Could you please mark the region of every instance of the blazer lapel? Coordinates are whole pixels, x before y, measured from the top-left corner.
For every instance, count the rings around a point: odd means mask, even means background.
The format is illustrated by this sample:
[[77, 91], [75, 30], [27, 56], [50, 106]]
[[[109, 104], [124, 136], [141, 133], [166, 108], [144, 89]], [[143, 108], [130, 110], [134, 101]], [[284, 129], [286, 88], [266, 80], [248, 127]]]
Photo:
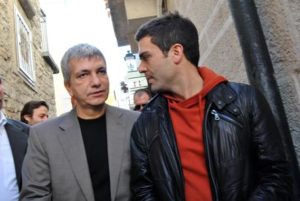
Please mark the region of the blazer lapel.
[[78, 183], [82, 190], [85, 196], [87, 201], [94, 201], [94, 196], [91, 179], [90, 177], [87, 159], [86, 156], [85, 149], [83, 141], [79, 124], [75, 110], [73, 109], [63, 120], [59, 126], [62, 130], [61, 135], [58, 135], [59, 140], [67, 158], [69, 163], [71, 164], [72, 171], [73, 171]]
[[115, 111], [115, 109], [107, 105], [106, 117], [107, 125], [107, 130], [108, 156], [109, 162], [110, 180], [110, 184], [111, 196], [112, 200], [115, 200], [117, 186], [118, 184], [118, 180], [121, 167], [122, 156], [124, 147], [124, 140], [126, 139], [126, 135], [122, 134], [124, 131], [124, 122], [126, 121], [121, 121], [122, 117], [122, 113]]
[[12, 151], [13, 156], [15, 165], [16, 176], [19, 188], [20, 190], [21, 188], [21, 168], [24, 157], [26, 152], [27, 144], [27, 140], [28, 134], [22, 134], [22, 132], [26, 132], [16, 127], [12, 124], [9, 121], [5, 126], [5, 127], [8, 137]]

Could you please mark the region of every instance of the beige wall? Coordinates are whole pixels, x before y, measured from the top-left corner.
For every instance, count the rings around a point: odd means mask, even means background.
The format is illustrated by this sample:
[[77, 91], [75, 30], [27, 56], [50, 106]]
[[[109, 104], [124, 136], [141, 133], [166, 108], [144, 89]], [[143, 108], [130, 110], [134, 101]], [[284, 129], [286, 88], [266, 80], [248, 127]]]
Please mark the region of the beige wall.
[[[39, 2], [34, 0], [30, 1], [33, 6], [35, 11], [37, 11], [35, 16], [31, 20], [27, 18], [22, 8], [17, 0], [2, 0], [0, 3], [0, 66], [0, 75], [4, 77], [5, 96], [4, 105], [4, 110], [7, 115], [8, 116], [15, 119], [19, 119], [19, 113], [25, 102], [35, 99], [36, 100], [44, 100], [50, 105], [50, 116], [54, 116], [55, 112], [55, 104], [53, 84], [52, 71], [51, 69], [43, 59], [41, 49], [41, 34], [39, 12]], [[29, 86], [25, 81], [20, 72], [18, 66], [16, 48], [16, 42], [14, 10], [14, 6], [16, 6], [32, 32], [32, 40], [33, 60], [35, 68], [36, 83], [34, 87]]]
[[[156, 16], [157, 14], [157, 9], [156, 0], [125, 0], [125, 7], [127, 15], [127, 19], [129, 20], [143, 17]], [[146, 9], [141, 9], [143, 8], [148, 8]]]

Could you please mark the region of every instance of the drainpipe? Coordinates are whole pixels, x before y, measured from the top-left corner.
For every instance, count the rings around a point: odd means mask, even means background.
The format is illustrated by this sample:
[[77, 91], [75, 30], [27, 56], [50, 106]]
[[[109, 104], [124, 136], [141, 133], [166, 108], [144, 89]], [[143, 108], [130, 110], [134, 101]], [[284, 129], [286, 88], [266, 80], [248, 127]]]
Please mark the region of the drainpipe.
[[228, 0], [230, 8], [238, 35], [243, 54], [245, 64], [248, 78], [251, 85], [253, 85], [263, 93], [269, 104], [273, 113], [275, 120], [279, 130], [280, 136], [283, 142], [287, 158], [288, 158], [290, 167], [291, 174], [293, 178], [294, 200], [300, 199], [300, 177], [298, 164], [292, 140], [289, 128], [282, 101], [276, 81], [272, 64], [260, 22], [257, 12], [254, 0]]

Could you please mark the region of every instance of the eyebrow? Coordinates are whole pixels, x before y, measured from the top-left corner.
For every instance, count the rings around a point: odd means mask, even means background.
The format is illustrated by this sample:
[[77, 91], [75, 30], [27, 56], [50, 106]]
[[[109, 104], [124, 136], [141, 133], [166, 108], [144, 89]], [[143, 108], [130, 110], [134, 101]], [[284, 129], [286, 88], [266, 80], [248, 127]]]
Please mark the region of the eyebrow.
[[145, 57], [146, 57], [148, 53], [146, 51], [141, 53], [140, 52], [139, 56], [141, 60], [145, 59]]

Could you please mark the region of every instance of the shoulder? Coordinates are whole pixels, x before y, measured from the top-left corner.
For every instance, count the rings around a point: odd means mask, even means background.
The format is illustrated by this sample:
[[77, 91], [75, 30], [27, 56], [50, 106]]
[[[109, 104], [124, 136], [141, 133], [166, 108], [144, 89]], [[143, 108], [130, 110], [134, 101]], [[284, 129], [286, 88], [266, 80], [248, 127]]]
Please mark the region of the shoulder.
[[32, 130], [37, 130], [42, 131], [46, 133], [48, 132], [46, 131], [52, 131], [53, 133], [55, 128], [56, 128], [67, 126], [74, 124], [75, 121], [73, 120], [76, 120], [76, 116], [74, 112], [72, 111], [65, 113], [57, 117], [51, 118], [45, 121], [32, 126], [31, 129]]
[[15, 120], [11, 119], [7, 119], [7, 123], [8, 125], [13, 127], [21, 132], [23, 132], [27, 134], [29, 133], [29, 125], [26, 124], [20, 121]]
[[140, 114], [140, 112], [133, 111], [126, 109], [121, 108], [109, 105], [107, 105], [107, 114], [109, 115], [118, 116], [122, 117], [120, 116], [125, 116], [127, 118], [133, 119], [137, 119]]
[[249, 84], [230, 82], [226, 82], [219, 84], [210, 91], [207, 96], [207, 99], [212, 101], [216, 103], [221, 101], [224, 104], [232, 102], [234, 100], [249, 98], [253, 97], [258, 91], [252, 86], [248, 85]]

